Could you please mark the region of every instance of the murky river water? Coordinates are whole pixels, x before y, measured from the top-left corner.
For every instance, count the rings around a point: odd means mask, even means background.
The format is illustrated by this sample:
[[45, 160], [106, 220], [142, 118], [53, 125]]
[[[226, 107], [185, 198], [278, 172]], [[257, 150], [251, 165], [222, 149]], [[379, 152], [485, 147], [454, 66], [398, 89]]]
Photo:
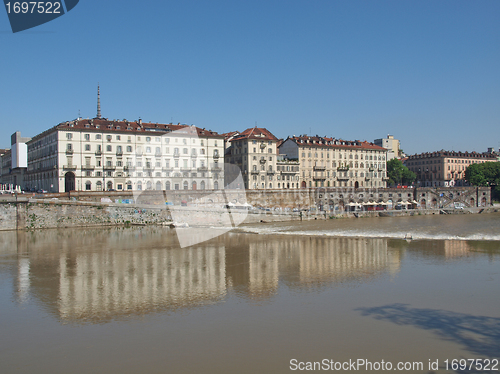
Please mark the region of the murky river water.
[[[287, 373], [313, 362], [341, 363], [361, 359], [372, 363], [391, 362], [393, 372], [478, 372], [446, 369], [445, 360], [462, 359], [500, 359], [500, 214], [335, 220], [242, 226], [245, 233], [228, 233], [188, 248], [179, 248], [175, 230], [154, 227], [99, 229], [53, 230], [26, 233], [0, 232], [0, 373]], [[400, 363], [423, 363], [414, 370], [395, 370]], [[409, 232], [415, 240], [408, 242], [401, 238]], [[371, 372], [362, 365], [357, 372]], [[429, 368], [429, 360], [439, 366]]]

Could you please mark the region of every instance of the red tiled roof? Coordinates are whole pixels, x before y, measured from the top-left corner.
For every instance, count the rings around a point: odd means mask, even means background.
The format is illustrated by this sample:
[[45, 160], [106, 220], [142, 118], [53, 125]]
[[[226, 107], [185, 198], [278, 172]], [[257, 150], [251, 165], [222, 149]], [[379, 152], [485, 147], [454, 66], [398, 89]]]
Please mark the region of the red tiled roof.
[[84, 131], [132, 133], [139, 134], [156, 134], [161, 135], [175, 131], [181, 133], [185, 133], [191, 135], [197, 135], [203, 137], [223, 138], [223, 136], [213, 131], [183, 124], [167, 124], [151, 123], [139, 121], [115, 120], [111, 120], [104, 118], [95, 118], [91, 119], [78, 119], [61, 123], [50, 129], [45, 131], [33, 138], [30, 142], [34, 141], [49, 132], [62, 129], [80, 130]]
[[388, 151], [385, 148], [378, 146], [371, 142], [355, 140], [356, 141], [349, 141], [327, 137], [311, 136], [307, 136], [296, 136], [287, 138], [293, 141], [297, 144], [301, 146], [310, 147], [330, 147], [335, 148], [358, 149], [366, 149], [382, 151]]
[[234, 138], [231, 140], [249, 139], [268, 140], [277, 141], [278, 139], [268, 130], [264, 128], [259, 128], [255, 127], [253, 128], [249, 128], [244, 131]]

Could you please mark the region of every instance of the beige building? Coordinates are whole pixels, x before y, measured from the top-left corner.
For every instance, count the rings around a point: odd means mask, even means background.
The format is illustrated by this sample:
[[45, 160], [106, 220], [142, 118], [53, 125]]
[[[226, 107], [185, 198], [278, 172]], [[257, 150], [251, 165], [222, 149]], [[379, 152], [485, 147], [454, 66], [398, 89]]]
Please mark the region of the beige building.
[[378, 146], [382, 147], [388, 150], [387, 155], [387, 161], [391, 160], [391, 159], [399, 157], [400, 145], [400, 144], [399, 140], [395, 139], [393, 135], [388, 135], [387, 138], [377, 139], [374, 140], [374, 144]]
[[271, 132], [264, 128], [250, 128], [236, 135], [232, 134], [228, 141], [231, 144], [226, 148], [225, 163], [233, 164], [240, 168], [246, 189], [270, 189], [277, 188], [278, 182], [276, 174], [277, 156], [277, 139]]
[[300, 164], [300, 176], [299, 180], [301, 188], [324, 187], [386, 187], [386, 173], [387, 149], [364, 141], [347, 141], [339, 139], [315, 136], [314, 137], [303, 135], [288, 137], [279, 148], [280, 154], [286, 154], [288, 159], [298, 160]]
[[177, 190], [216, 189], [223, 188], [224, 176], [223, 156], [224, 152], [224, 138], [215, 132], [186, 125], [147, 123], [141, 121], [113, 120], [98, 117], [91, 119], [78, 119], [62, 123], [36, 136], [28, 142], [28, 167], [26, 183], [29, 188], [42, 189], [52, 192], [117, 190]]
[[493, 153], [460, 152], [446, 151], [442, 151], [417, 154], [409, 156], [404, 160], [404, 164], [417, 175], [417, 184], [424, 187], [442, 187], [467, 186], [468, 184], [465, 180], [465, 171], [469, 165], [477, 163], [492, 162], [497, 161], [497, 156]]

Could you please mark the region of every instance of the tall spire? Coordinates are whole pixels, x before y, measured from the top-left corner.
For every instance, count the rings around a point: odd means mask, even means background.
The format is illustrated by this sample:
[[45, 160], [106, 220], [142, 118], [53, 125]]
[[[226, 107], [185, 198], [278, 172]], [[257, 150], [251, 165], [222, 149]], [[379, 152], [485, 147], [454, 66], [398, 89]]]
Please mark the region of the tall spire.
[[101, 114], [100, 99], [100, 89], [99, 84], [98, 82], [98, 87], [97, 104], [97, 117], [95, 118], [101, 118]]

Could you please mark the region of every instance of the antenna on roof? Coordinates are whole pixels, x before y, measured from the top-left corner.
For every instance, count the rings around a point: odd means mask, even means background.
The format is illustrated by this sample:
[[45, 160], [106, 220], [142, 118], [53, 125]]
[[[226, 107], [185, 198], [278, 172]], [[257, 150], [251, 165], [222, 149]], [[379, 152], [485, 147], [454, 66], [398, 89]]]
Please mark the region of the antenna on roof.
[[101, 118], [101, 114], [100, 97], [100, 87], [98, 82], [98, 87], [97, 104], [97, 114], [96, 118]]

